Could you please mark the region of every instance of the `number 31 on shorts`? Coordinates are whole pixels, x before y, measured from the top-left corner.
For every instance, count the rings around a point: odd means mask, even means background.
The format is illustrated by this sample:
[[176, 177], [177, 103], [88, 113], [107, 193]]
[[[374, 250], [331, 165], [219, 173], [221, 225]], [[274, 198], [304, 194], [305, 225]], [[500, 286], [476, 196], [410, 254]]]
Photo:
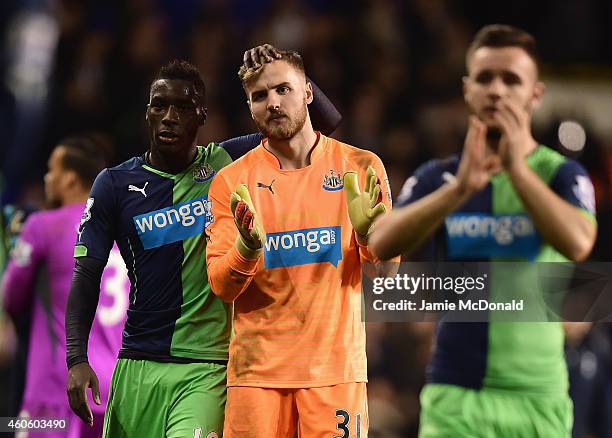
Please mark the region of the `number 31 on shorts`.
[[334, 435], [334, 438], [361, 438], [361, 413], [354, 414], [354, 420], [355, 424], [354, 426], [355, 434], [353, 437], [350, 433], [351, 419], [351, 415], [347, 411], [342, 409], [337, 409], [335, 416], [340, 419], [336, 425], [336, 429], [342, 433], [342, 435]]

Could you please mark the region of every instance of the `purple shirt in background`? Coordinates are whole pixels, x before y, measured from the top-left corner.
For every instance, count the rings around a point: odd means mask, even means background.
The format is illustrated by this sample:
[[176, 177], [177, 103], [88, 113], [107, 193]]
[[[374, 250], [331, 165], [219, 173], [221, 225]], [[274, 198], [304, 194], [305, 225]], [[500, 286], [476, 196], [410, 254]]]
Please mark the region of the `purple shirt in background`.
[[[68, 405], [66, 390], [67, 380], [65, 334], [65, 312], [74, 266], [73, 252], [79, 225], [85, 205], [79, 203], [65, 206], [55, 210], [33, 213], [27, 220], [14, 249], [2, 282], [4, 308], [11, 315], [20, 314], [33, 300], [32, 317], [25, 390], [22, 406], [55, 405]], [[129, 281], [124, 263], [117, 248], [113, 247], [102, 278], [100, 298], [89, 340], [89, 362], [99, 378], [102, 406], [96, 406], [88, 390], [89, 405], [94, 413], [103, 413], [108, 397], [111, 375], [121, 344], [121, 337], [129, 301]]]

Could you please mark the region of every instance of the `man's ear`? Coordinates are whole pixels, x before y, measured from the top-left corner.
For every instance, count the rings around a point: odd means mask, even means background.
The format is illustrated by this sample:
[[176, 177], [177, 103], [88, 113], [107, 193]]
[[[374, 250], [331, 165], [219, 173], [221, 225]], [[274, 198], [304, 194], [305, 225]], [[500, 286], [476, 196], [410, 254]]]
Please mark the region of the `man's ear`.
[[309, 104], [313, 102], [314, 96], [313, 90], [311, 82], [307, 81], [305, 90], [306, 92], [306, 103]]
[[74, 186], [81, 183], [80, 179], [77, 174], [74, 170], [65, 170], [62, 176], [62, 182], [63, 188]]
[[466, 97], [468, 93], [468, 87], [469, 77], [467, 76], [463, 76], [462, 79], [462, 88], [464, 99], [464, 100], [467, 104], [467, 100]]
[[251, 102], [250, 99], [247, 98], [246, 102], [248, 106], [250, 115], [253, 120], [255, 120], [254, 116], [252, 112]]
[[545, 92], [545, 84], [539, 81], [535, 83], [532, 99], [532, 108], [534, 109], [538, 108], [541, 103], [542, 98]]
[[199, 106], [197, 107], [196, 108], [196, 113], [199, 119], [199, 124], [202, 125], [206, 122], [207, 118], [207, 109], [208, 108]]

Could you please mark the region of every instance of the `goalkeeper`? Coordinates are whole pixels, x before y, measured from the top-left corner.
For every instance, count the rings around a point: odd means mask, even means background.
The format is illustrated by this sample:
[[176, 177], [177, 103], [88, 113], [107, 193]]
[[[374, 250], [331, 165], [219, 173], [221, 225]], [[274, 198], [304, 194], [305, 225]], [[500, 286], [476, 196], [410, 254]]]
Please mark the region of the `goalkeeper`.
[[368, 237], [372, 221], [392, 206], [384, 167], [376, 154], [339, 142], [313, 130], [307, 106], [312, 100], [312, 88], [305, 76], [301, 57], [295, 52], [281, 51], [282, 57], [258, 68], [241, 67], [240, 74], [252, 116], [265, 138], [257, 147], [219, 172], [209, 189], [214, 221], [209, 228], [210, 240], [207, 249], [207, 267], [212, 290], [225, 301], [234, 303], [235, 335], [231, 341], [228, 369], [228, 402], [226, 408], [225, 438], [293, 437], [297, 427], [300, 436], [367, 436], [368, 424], [366, 389], [367, 373], [364, 324], [361, 319], [361, 270], [365, 262], [375, 261], [368, 248]]

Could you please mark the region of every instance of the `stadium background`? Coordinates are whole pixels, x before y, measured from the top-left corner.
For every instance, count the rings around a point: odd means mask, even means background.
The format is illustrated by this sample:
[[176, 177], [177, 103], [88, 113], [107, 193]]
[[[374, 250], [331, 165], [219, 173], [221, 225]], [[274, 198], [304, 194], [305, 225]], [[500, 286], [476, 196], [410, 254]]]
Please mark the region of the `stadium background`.
[[[612, 3], [592, 0], [537, 1], [519, 0], [505, 3], [461, 0], [373, 0], [369, 1], [265, 0], [118, 0], [96, 1], [72, 0], [3, 0], [0, 4], [0, 156], [2, 202], [42, 207], [42, 178], [51, 148], [65, 135], [91, 131], [106, 144], [115, 164], [147, 149], [144, 115], [150, 80], [160, 65], [175, 57], [187, 58], [202, 71], [207, 87], [208, 120], [199, 137], [202, 144], [254, 131], [237, 74], [244, 50], [265, 42], [302, 52], [308, 73], [343, 113], [344, 119], [334, 137], [379, 153], [387, 168], [394, 195], [419, 164], [430, 158], [447, 156], [461, 148], [466, 127], [466, 113], [461, 92], [465, 51], [473, 35], [482, 25], [499, 22], [517, 25], [531, 32], [538, 40], [547, 92], [534, 121], [537, 140], [579, 159], [586, 166], [596, 186], [599, 234], [592, 260], [611, 260], [612, 246], [612, 81], [612, 31], [609, 25]], [[371, 437], [413, 437], [418, 423], [418, 393], [424, 382], [424, 369], [431, 349], [432, 327], [426, 324], [368, 324], [368, 346]], [[579, 437], [589, 428], [595, 436], [611, 436], [608, 414], [612, 409], [611, 329], [597, 324], [583, 340], [578, 334], [567, 348], [571, 371]], [[559, 140], [559, 123], [574, 119], [584, 127], [587, 142]], [[4, 391], [0, 401], [1, 415], [10, 415], [11, 396]], [[5, 370], [0, 377], [3, 389], [13, 377]], [[11, 359], [1, 355], [6, 370], [11, 366]]]

